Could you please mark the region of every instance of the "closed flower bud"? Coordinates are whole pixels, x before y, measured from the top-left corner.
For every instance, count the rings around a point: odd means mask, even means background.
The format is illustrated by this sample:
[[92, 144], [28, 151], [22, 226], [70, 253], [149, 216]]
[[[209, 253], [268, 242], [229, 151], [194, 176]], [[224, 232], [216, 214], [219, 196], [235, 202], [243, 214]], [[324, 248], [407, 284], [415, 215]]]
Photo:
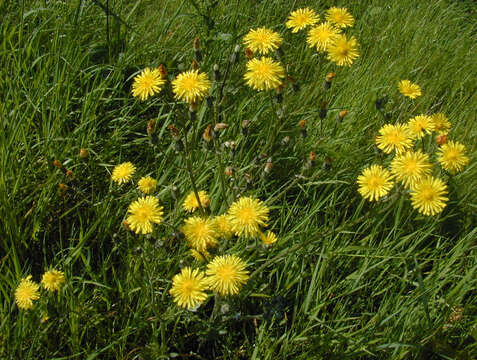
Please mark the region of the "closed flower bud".
[[271, 157], [267, 159], [267, 162], [264, 168], [264, 171], [266, 174], [270, 173], [273, 167], [272, 157], [271, 159]]
[[288, 76], [288, 80], [292, 86], [293, 91], [298, 92], [300, 89], [299, 85], [296, 79], [290, 76]]
[[168, 130], [170, 131], [171, 135], [174, 139], [175, 140], [179, 140], [180, 138], [180, 133], [175, 124], [172, 124], [168, 126]]
[[337, 120], [339, 123], [342, 122], [342, 121], [347, 114], [348, 112], [347, 110], [343, 110], [338, 113]]
[[192, 62], [191, 66], [193, 70], [198, 70], [199, 66], [197, 60], [194, 58]]
[[212, 96], [207, 96], [206, 99], [207, 106], [210, 108], [212, 108], [214, 103], [214, 97]]
[[204, 131], [202, 135], [203, 140], [207, 142], [210, 142], [213, 138], [212, 126], [213, 125], [209, 124]]
[[307, 123], [305, 119], [303, 119], [299, 121], [298, 125], [300, 129], [301, 136], [304, 138], [307, 136]]
[[85, 148], [81, 148], [79, 153], [79, 157], [83, 159], [86, 159], [88, 156], [89, 155], [87, 150]]
[[[194, 60], [196, 60], [198, 62], [202, 61], [202, 56], [199, 44], [199, 39], [197, 36], [194, 40], [193, 44], [194, 52]], [[198, 68], [194, 68], [195, 70]]]
[[328, 90], [331, 87], [332, 81], [336, 74], [333, 72], [331, 72], [326, 75], [325, 80], [323, 84], [324, 89]]
[[248, 133], [248, 129], [251, 122], [250, 120], [245, 120], [243, 121], [242, 122], [241, 131], [243, 135], [247, 135]]
[[229, 177], [232, 177], [234, 173], [233, 168], [229, 166], [228, 165], [225, 169], [225, 175]]
[[214, 77], [215, 81], [220, 81], [221, 77], [221, 76], [218, 64], [215, 64], [213, 68], [214, 72]]
[[124, 228], [129, 231], [131, 231], [131, 229], [127, 220], [124, 220], [123, 223]]
[[331, 157], [327, 156], [326, 156], [322, 166], [323, 169], [327, 171], [331, 169], [332, 161]]
[[66, 192], [68, 190], [68, 186], [66, 184], [62, 183], [61, 182], [58, 186], [60, 191], [62, 192]]
[[166, 67], [162, 64], [160, 64], [158, 68], [159, 73], [162, 79], [166, 79], [168, 74]]
[[72, 179], [74, 176], [74, 174], [72, 170], [66, 170], [65, 175], [70, 179]]
[[252, 50], [251, 49], [247, 47], [244, 52], [245, 52], [245, 56], [250, 60], [254, 58], [254, 54]]
[[276, 96], [275, 98], [277, 103], [282, 103], [283, 101], [283, 85], [279, 85], [275, 90], [276, 94]]
[[446, 144], [448, 141], [448, 136], [446, 135], [440, 135], [436, 136], [436, 141], [437, 145], [441, 146], [442, 145]]
[[283, 146], [287, 146], [290, 142], [290, 135], [289, 137], [288, 135], [284, 137], [281, 141], [281, 145]]
[[52, 163], [53, 166], [61, 169], [62, 167], [62, 163], [58, 160], [54, 160]]
[[200, 39], [197, 37], [195, 37], [193, 43], [193, 49], [195, 50], [199, 50], [200, 48]]
[[156, 124], [154, 119], [152, 119], [148, 121], [146, 129], [148, 135], [150, 136], [154, 134], [156, 129]]
[[240, 46], [238, 44], [234, 47], [234, 51], [231, 57], [231, 62], [235, 64], [237, 64], [239, 62], [240, 56], [239, 57], [240, 51]]
[[327, 108], [328, 102], [326, 101], [322, 101], [320, 105], [320, 111], [319, 115], [322, 120], [326, 118], [327, 112]]
[[177, 200], [179, 198], [180, 194], [178, 188], [173, 184], [171, 184], [170, 187], [171, 195], [174, 200]]
[[217, 131], [225, 129], [228, 127], [228, 124], [224, 123], [217, 123], [214, 128], [214, 131]]

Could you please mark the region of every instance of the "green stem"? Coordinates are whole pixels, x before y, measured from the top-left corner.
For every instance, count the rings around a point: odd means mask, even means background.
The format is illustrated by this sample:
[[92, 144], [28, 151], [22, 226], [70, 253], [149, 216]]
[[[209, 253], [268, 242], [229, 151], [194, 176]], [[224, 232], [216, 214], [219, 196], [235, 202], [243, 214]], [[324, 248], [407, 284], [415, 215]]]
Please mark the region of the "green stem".
[[185, 129], [184, 130], [184, 150], [185, 154], [186, 166], [190, 181], [200, 210], [203, 216], [204, 215], [206, 214], [204, 209], [201, 203], [196, 184], [192, 169], [191, 160], [190, 158], [191, 156], [189, 145], [187, 138], [187, 133]]

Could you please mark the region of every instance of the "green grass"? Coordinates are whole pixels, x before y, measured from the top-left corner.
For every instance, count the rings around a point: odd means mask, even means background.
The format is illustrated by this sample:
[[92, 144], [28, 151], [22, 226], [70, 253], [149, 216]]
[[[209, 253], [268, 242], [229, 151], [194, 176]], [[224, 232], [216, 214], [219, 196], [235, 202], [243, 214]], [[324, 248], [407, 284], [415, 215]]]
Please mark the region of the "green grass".
[[[191, 1], [109, 0], [110, 8], [124, 23], [112, 16], [106, 21], [105, 12], [92, 1], [0, 1], [0, 165], [0, 359], [140, 359], [194, 358], [205, 359], [471, 359], [477, 357], [476, 240], [476, 136], [477, 10], [471, 1], [280, 1], [196, 1], [205, 17], [199, 16]], [[217, 253], [236, 253], [248, 261], [252, 278], [237, 297], [223, 299], [212, 297], [195, 312], [178, 309], [169, 294], [172, 277], [185, 265], [199, 266], [189, 255], [185, 242], [173, 238], [174, 228], [180, 227], [186, 215], [181, 209], [182, 198], [192, 189], [182, 151], [178, 152], [167, 128], [172, 123], [183, 124], [188, 117], [186, 106], [173, 102], [169, 88], [148, 102], [134, 100], [129, 92], [134, 74], [144, 67], [165, 64], [172, 79], [193, 61], [192, 38], [200, 37], [205, 60], [199, 66], [211, 76], [215, 62], [223, 72], [236, 44], [251, 27], [272, 26], [285, 37], [283, 62], [302, 87], [298, 93], [286, 88], [277, 144], [288, 134], [290, 145], [267, 147], [269, 128], [276, 120], [267, 93], [258, 93], [243, 85], [244, 59], [231, 67], [219, 116], [228, 126], [217, 142], [233, 141], [238, 145], [233, 155], [225, 148], [220, 158], [236, 172], [223, 193], [216, 152], [202, 148], [201, 132], [215, 118], [204, 103], [188, 135], [194, 147], [191, 157], [198, 188], [210, 191], [212, 214], [222, 214], [237, 195], [250, 194], [265, 201], [271, 207], [270, 228], [278, 234], [279, 242], [267, 250], [243, 240], [220, 244]], [[450, 136], [466, 145], [471, 161], [464, 171], [450, 178], [436, 166], [434, 173], [449, 182], [450, 200], [442, 215], [429, 218], [414, 211], [407, 196], [395, 192], [380, 203], [365, 202], [357, 192], [356, 177], [370, 163], [388, 164], [390, 159], [374, 151], [373, 138], [385, 121], [375, 107], [376, 97], [390, 96], [386, 109], [394, 123], [422, 113], [445, 112], [453, 125]], [[361, 56], [351, 68], [338, 68], [307, 48], [303, 32], [293, 36], [283, 25], [294, 3], [296, 7], [311, 6], [321, 13], [331, 5], [347, 6], [357, 21], [349, 32], [358, 38]], [[168, 225], [157, 226], [153, 236], [135, 236], [121, 227], [129, 204], [139, 196], [133, 184], [119, 187], [110, 182], [111, 167], [126, 160], [136, 164], [139, 176], [149, 174], [159, 180], [159, 196]], [[68, 280], [59, 295], [44, 295], [31, 311], [19, 311], [13, 293], [21, 278], [31, 273], [36, 282], [49, 266], [63, 270]], [[420, 85], [424, 95], [413, 102], [397, 93], [397, 81], [408, 78]], [[321, 82], [329, 71], [338, 73], [330, 91], [324, 92]], [[75, 173], [72, 181], [51, 163], [56, 158]], [[321, 123], [318, 114], [321, 101], [329, 101], [328, 117]], [[153, 142], [146, 132], [148, 119], [156, 119], [157, 129]], [[310, 151], [317, 152], [314, 168], [302, 169]], [[308, 121], [308, 136], [302, 139], [297, 124], [302, 118]], [[261, 174], [269, 156], [275, 166], [266, 178]], [[460, 320], [448, 325], [454, 307], [462, 310]], [[252, 119], [249, 135], [241, 135], [241, 122]], [[337, 112], [350, 110], [342, 123], [336, 126]], [[321, 168], [326, 156], [333, 160], [331, 170]], [[88, 159], [78, 158], [81, 147], [89, 151]], [[63, 196], [58, 189], [59, 182], [69, 185]], [[252, 177], [252, 188], [247, 191], [246, 172]], [[50, 320], [41, 323], [42, 313], [47, 312]], [[435, 152], [434, 144], [426, 144], [427, 149]], [[267, 156], [255, 162], [261, 152]]]

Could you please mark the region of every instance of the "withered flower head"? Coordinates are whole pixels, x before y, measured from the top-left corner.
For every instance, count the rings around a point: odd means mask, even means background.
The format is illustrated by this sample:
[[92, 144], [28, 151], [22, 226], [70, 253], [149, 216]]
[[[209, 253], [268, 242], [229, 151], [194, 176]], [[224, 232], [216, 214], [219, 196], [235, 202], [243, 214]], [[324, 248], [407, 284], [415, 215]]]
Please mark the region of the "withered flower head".
[[203, 140], [207, 142], [210, 142], [213, 138], [212, 126], [210, 123], [205, 129], [202, 135]]
[[152, 119], [148, 121], [146, 129], [147, 131], [147, 133], [150, 137], [155, 131], [155, 121], [156, 120]]
[[165, 79], [167, 77], [168, 73], [166, 67], [162, 64], [160, 64], [158, 68], [159, 73], [162, 79]]
[[446, 144], [447, 143], [449, 139], [448, 136], [443, 134], [444, 135], [437, 135], [436, 137], [436, 141], [437, 145], [441, 146], [442, 145]]
[[244, 51], [247, 58], [250, 60], [254, 58], [254, 54], [252, 50], [250, 48], [246, 47]]

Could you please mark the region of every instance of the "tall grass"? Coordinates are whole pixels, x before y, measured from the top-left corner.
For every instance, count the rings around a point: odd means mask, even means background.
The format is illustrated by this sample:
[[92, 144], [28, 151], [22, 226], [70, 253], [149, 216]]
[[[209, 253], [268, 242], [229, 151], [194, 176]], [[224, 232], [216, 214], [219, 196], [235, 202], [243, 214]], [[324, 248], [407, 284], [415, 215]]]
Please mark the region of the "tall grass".
[[[108, 15], [92, 1], [62, 1], [0, 2], [0, 114], [2, 128], [0, 132], [0, 358], [10, 359], [109, 359], [212, 358], [235, 359], [309, 358], [344, 359], [470, 359], [476, 356], [476, 186], [475, 145], [477, 46], [475, 8], [471, 2], [394, 0], [384, 1], [196, 1], [202, 17], [190, 1], [109, 0], [111, 11], [123, 20]], [[253, 277], [238, 298], [222, 300], [218, 316], [210, 323], [211, 301], [194, 313], [177, 308], [168, 293], [171, 277], [192, 260], [187, 257], [187, 247], [166, 226], [158, 237], [140, 238], [129, 233], [121, 226], [128, 204], [138, 196], [136, 190], [123, 191], [109, 183], [112, 165], [132, 160], [141, 175], [149, 174], [159, 180], [161, 201], [168, 222], [174, 227], [182, 225], [181, 199], [191, 189], [182, 155], [177, 152], [166, 128], [187, 115], [181, 107], [161, 96], [142, 104], [130, 96], [131, 79], [142, 67], [164, 64], [172, 76], [191, 66], [193, 37], [200, 37], [204, 55], [202, 70], [211, 73], [216, 62], [223, 72], [233, 49], [250, 27], [271, 26], [285, 37], [284, 61], [302, 89], [297, 93], [286, 90], [280, 139], [287, 135], [292, 139], [288, 146], [278, 147], [257, 161], [257, 154], [266, 151], [267, 123], [275, 120], [267, 94], [257, 93], [243, 86], [244, 60], [231, 67], [220, 114], [229, 127], [220, 137], [220, 142], [235, 140], [238, 145], [233, 157], [226, 148], [221, 156], [236, 171], [223, 200], [215, 153], [201, 148], [200, 133], [211, 120], [204, 106], [195, 125], [193, 165], [199, 187], [210, 191], [212, 213], [222, 213], [235, 196], [246, 192], [245, 172], [252, 175], [252, 193], [272, 206], [271, 227], [281, 239], [270, 250], [255, 251], [238, 242], [233, 248], [249, 255]], [[392, 196], [380, 206], [364, 202], [357, 192], [356, 178], [366, 164], [383, 160], [373, 149], [373, 138], [385, 121], [375, 108], [375, 99], [388, 94], [391, 121], [406, 121], [410, 116], [430, 112], [445, 112], [453, 124], [451, 137], [466, 144], [471, 161], [467, 169], [450, 179], [450, 202], [441, 216], [429, 218], [418, 215], [404, 197]], [[304, 34], [292, 35], [283, 25], [292, 7], [310, 6], [321, 12], [333, 5], [347, 6], [357, 20], [351, 33], [359, 39], [361, 57], [350, 69], [338, 69], [306, 47]], [[30, 273], [36, 281], [49, 266], [63, 269], [69, 281], [59, 296], [50, 296], [42, 305], [50, 320], [41, 322], [41, 311], [19, 311], [12, 295], [20, 279]], [[409, 78], [421, 85], [424, 95], [412, 103], [397, 93], [397, 81]], [[330, 92], [324, 93], [321, 82], [329, 71], [338, 72]], [[145, 130], [149, 119], [156, 119], [158, 141], [152, 143]], [[51, 162], [56, 158], [75, 173], [71, 181]], [[317, 153], [316, 167], [302, 170], [310, 150]], [[329, 101], [328, 116], [321, 123], [318, 114], [322, 100]], [[297, 124], [300, 119], [308, 120], [308, 136], [301, 139]], [[261, 176], [267, 157], [271, 157], [275, 167], [268, 177]], [[242, 120], [252, 120], [249, 135], [240, 134]], [[349, 112], [342, 124], [336, 125], [337, 113], [346, 108]], [[461, 319], [450, 324], [448, 319], [462, 308]], [[333, 160], [330, 171], [321, 166], [327, 156]], [[58, 183], [68, 183], [66, 195], [58, 190]], [[89, 151], [88, 159], [78, 157], [81, 147]]]

